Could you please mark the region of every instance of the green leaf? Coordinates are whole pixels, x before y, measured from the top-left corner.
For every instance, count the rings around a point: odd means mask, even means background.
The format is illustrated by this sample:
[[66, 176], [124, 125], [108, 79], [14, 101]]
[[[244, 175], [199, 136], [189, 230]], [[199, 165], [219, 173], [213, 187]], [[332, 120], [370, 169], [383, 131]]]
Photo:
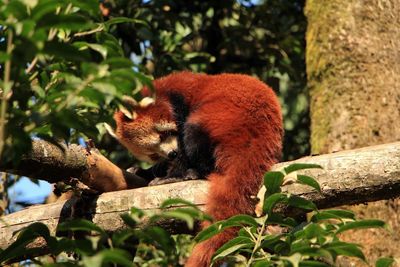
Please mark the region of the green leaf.
[[209, 226], [197, 234], [195, 238], [194, 237], [194, 241], [199, 242], [209, 239], [213, 236], [221, 232], [225, 229], [222, 224], [223, 221], [219, 221]]
[[13, 17], [19, 20], [21, 20], [27, 17], [28, 15], [27, 11], [27, 7], [24, 5], [22, 1], [9, 1], [5, 6], [5, 8], [3, 12], [6, 19], [7, 18]]
[[106, 249], [101, 251], [93, 256], [89, 257], [84, 255], [82, 261], [85, 266], [97, 267], [101, 267], [106, 265], [107, 263], [112, 264], [119, 264], [119, 265], [128, 267], [133, 266], [131, 259], [131, 255], [126, 251], [119, 249]]
[[98, 0], [87, 0], [83, 1], [79, 0], [70, 0], [68, 1], [74, 5], [74, 6], [79, 8], [87, 12], [93, 16], [97, 15], [99, 12], [99, 4]]
[[135, 232], [130, 229], [124, 229], [113, 233], [112, 238], [112, 242], [114, 247], [120, 247], [124, 245], [125, 241], [131, 241], [132, 238], [137, 239], [136, 235], [135, 237]]
[[[108, 52], [107, 47], [104, 46], [99, 44], [92, 44], [92, 43], [77, 41], [79, 42], [74, 42], [74, 44], [73, 45], [78, 48], [81, 51], [88, 49], [88, 48], [99, 53], [105, 60], [107, 57]], [[92, 63], [86, 63], [89, 64], [94, 64]], [[104, 66], [107, 66], [103, 64], [101, 64]]]
[[116, 77], [123, 79], [125, 79], [129, 81], [134, 82], [137, 80], [137, 77], [132, 69], [125, 69], [120, 68], [122, 69], [115, 69], [110, 72], [111, 77], [115, 78]]
[[297, 182], [301, 184], [307, 185], [314, 188], [315, 189], [319, 192], [321, 192], [321, 189], [319, 183], [312, 177], [304, 175], [297, 175]]
[[278, 234], [280, 235], [269, 235], [265, 236], [260, 245], [261, 249], [262, 248], [270, 249], [270, 248], [275, 246], [280, 240], [283, 236], [283, 234]]
[[166, 231], [162, 228], [157, 226], [153, 226], [147, 228], [142, 231], [137, 232], [137, 233], [141, 238], [142, 242], [152, 244], [157, 247], [162, 249], [165, 253], [169, 255], [174, 253], [175, 247], [176, 245], [174, 240], [167, 231]]
[[263, 259], [259, 260], [261, 259], [255, 259], [253, 265], [250, 266], [255, 267], [266, 267], [275, 266], [271, 261]]
[[[20, 24], [21, 26], [20, 31], [20, 35], [25, 36], [23, 37], [31, 38], [35, 31], [36, 24], [35, 23], [33, 20], [25, 20]], [[36, 42], [40, 40], [35, 39]], [[17, 32], [17, 29], [16, 30]]]
[[214, 254], [213, 259], [214, 261], [225, 257], [232, 254], [237, 251], [243, 248], [251, 248], [255, 245], [253, 240], [249, 238], [245, 237], [237, 237], [229, 241], [219, 248]]
[[111, 66], [110, 67], [114, 69], [123, 68], [132, 68], [133, 66], [133, 62], [130, 60], [126, 58], [118, 57], [111, 57], [113, 58], [109, 58], [104, 61], [103, 60], [103, 64], [107, 64]]
[[77, 14], [48, 14], [39, 21], [37, 23], [37, 27], [46, 29], [53, 28], [67, 30], [74, 30], [79, 31], [87, 29], [91, 26], [88, 21], [84, 16]]
[[146, 25], [146, 26], [148, 25], [145, 21], [141, 20], [124, 17], [115, 17], [106, 21], [104, 24], [108, 27], [114, 24], [127, 23], [132, 23]]
[[136, 216], [138, 218], [143, 218], [145, 216], [145, 212], [142, 210], [138, 208], [134, 207], [133, 206], [130, 210], [130, 212], [132, 216]]
[[317, 164], [301, 163], [294, 163], [284, 168], [285, 173], [288, 174], [295, 171], [307, 169], [316, 168], [322, 169], [322, 167], [321, 166]]
[[131, 216], [131, 215], [127, 213], [124, 213], [120, 215], [121, 219], [123, 220], [125, 224], [129, 226], [131, 228], [135, 228], [137, 226], [138, 220], [137, 220]]
[[298, 240], [310, 240], [314, 238], [322, 236], [326, 236], [329, 234], [327, 230], [319, 225], [320, 224], [310, 223], [306, 225], [305, 225], [303, 229], [298, 231], [294, 233], [295, 238]]
[[198, 209], [196, 205], [192, 203], [192, 202], [177, 198], [172, 198], [170, 199], [164, 200], [160, 206], [161, 209], [176, 207], [183, 206], [188, 206], [192, 207], [196, 209]]
[[5, 52], [1, 51], [0, 52], [0, 63], [4, 63], [5, 62], [11, 58], [11, 56]]
[[291, 266], [299, 266], [300, 260], [301, 262], [302, 255], [299, 253], [295, 253], [291, 255], [286, 257], [281, 257], [281, 259], [285, 259], [283, 260], [290, 262], [291, 264]]
[[0, 263], [3, 263], [9, 260], [21, 258], [23, 256], [34, 256], [37, 252], [42, 249], [40, 248], [29, 249], [25, 246], [32, 242], [38, 237], [43, 237], [46, 241], [50, 248], [55, 246], [56, 242], [57, 242], [55, 238], [51, 237], [49, 230], [45, 224], [41, 223], [33, 223], [20, 231], [18, 234], [17, 240], [4, 250], [0, 254]]
[[237, 215], [225, 220], [219, 221], [209, 226], [205, 229], [200, 232], [195, 238], [195, 241], [200, 242], [204, 240], [208, 239], [217, 234], [223, 231], [224, 229], [232, 227], [236, 227], [246, 225], [254, 226], [258, 226], [256, 219], [248, 215]]
[[92, 232], [90, 231], [96, 232], [101, 234], [105, 234], [105, 231], [101, 228], [92, 222], [84, 219], [73, 219], [73, 220], [60, 223], [57, 228], [58, 231], [83, 231]]
[[341, 225], [337, 231], [336, 230], [336, 234], [338, 234], [348, 230], [356, 229], [375, 228], [386, 228], [388, 227], [386, 223], [380, 220], [360, 220], [362, 221], [347, 222]]
[[108, 52], [106, 47], [102, 45], [98, 44], [95, 44], [87, 43], [87, 46], [91, 49], [99, 53], [100, 53], [104, 60], [105, 59], [107, 58], [107, 54]]
[[32, 10], [32, 14], [31, 16], [33, 20], [38, 21], [44, 16], [47, 14], [56, 12], [57, 8], [62, 6], [62, 4], [60, 1], [48, 0], [42, 0], [38, 2], [38, 3]]
[[[182, 220], [182, 221], [186, 222], [187, 225], [189, 229], [193, 229], [196, 216], [198, 213], [198, 211], [197, 210], [195, 215], [192, 211], [194, 210], [192, 209], [193, 210], [188, 209], [180, 208], [178, 209], [171, 210], [169, 211], [165, 211], [161, 214], [159, 216], [163, 218], [173, 218]], [[155, 218], [157, 217], [153, 217], [152, 219]]]
[[270, 213], [267, 217], [267, 224], [276, 224], [281, 226], [290, 227], [294, 227], [298, 225], [298, 224], [295, 219], [294, 219], [290, 217], [285, 217], [280, 214], [274, 213]]
[[284, 176], [285, 175], [281, 172], [273, 171], [269, 171], [271, 172], [267, 172], [264, 176], [264, 185], [266, 188], [266, 196], [269, 196], [275, 193], [280, 193], [281, 191], [280, 187], [281, 187], [283, 182]]
[[352, 257], [356, 257], [364, 261], [366, 260], [364, 255], [363, 253], [357, 244], [349, 243], [338, 241], [337, 242], [333, 242], [325, 245], [322, 247], [327, 250], [335, 252], [338, 255], [348, 256]]
[[306, 261], [302, 261], [299, 263], [299, 267], [328, 267], [333, 266], [326, 263], [320, 261], [304, 260]]
[[276, 204], [280, 202], [287, 202], [288, 200], [288, 196], [287, 194], [279, 193], [275, 193], [264, 199], [263, 208], [263, 213], [266, 213], [271, 214]]
[[223, 222], [224, 226], [229, 226], [227, 227], [236, 226], [242, 226], [246, 225], [256, 227], [260, 226], [259, 225], [255, 218], [251, 216], [243, 214], [239, 214], [241, 215], [236, 215], [231, 217]]
[[88, 104], [90, 104], [90, 106], [96, 108], [104, 101], [105, 97], [105, 93], [100, 92], [100, 91], [93, 88], [86, 87], [81, 91], [80, 91], [78, 95], [83, 97], [87, 99], [84, 104], [85, 106], [89, 106]]
[[289, 197], [288, 204], [290, 206], [299, 208], [307, 210], [317, 210], [317, 206], [311, 201], [304, 198], [297, 196], [293, 195]]
[[54, 41], [49, 41], [51, 42], [46, 42], [43, 52], [50, 55], [55, 56], [61, 59], [61, 60], [70, 61], [70, 60], [77, 61], [84, 61], [89, 59], [87, 55], [81, 51], [76, 47], [72, 45], [65, 43], [58, 42]]
[[395, 262], [396, 261], [392, 258], [380, 258], [376, 261], [375, 266], [376, 267], [387, 267], [392, 266]]
[[344, 210], [326, 210], [322, 211], [318, 211], [317, 213], [312, 216], [310, 220], [314, 222], [319, 222], [325, 220], [336, 219], [340, 220], [347, 219], [353, 220], [355, 219], [355, 215], [352, 211]]
[[331, 262], [333, 261], [333, 258], [331, 254], [328, 250], [316, 247], [303, 247], [301, 248], [292, 249], [291, 252], [292, 253], [299, 253], [304, 257], [302, 258], [306, 258], [305, 256], [315, 257], [324, 258]]

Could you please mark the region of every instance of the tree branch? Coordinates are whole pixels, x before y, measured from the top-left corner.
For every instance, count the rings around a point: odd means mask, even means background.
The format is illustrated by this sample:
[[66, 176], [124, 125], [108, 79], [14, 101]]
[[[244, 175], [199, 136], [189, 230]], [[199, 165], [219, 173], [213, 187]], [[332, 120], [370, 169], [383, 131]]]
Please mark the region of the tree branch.
[[[304, 163], [313, 163], [321, 165], [324, 169], [315, 169], [307, 170], [302, 173], [315, 177], [321, 185], [322, 195], [308, 187], [296, 184], [285, 186], [283, 190], [315, 201], [319, 208], [327, 208], [339, 206], [343, 204], [357, 204], [376, 200], [392, 198], [400, 195], [400, 142], [375, 146], [323, 155], [302, 158], [295, 161], [277, 164], [273, 169], [278, 169], [295, 162]], [[169, 198], [182, 198], [191, 201], [201, 208], [204, 207], [207, 190], [207, 181], [197, 180], [157, 186], [140, 188], [115, 192], [104, 193], [91, 201], [86, 201], [85, 213], [97, 224], [107, 230], [112, 231], [123, 228], [123, 223], [119, 215], [128, 211], [133, 206], [146, 210], [156, 210], [162, 201]], [[72, 211], [76, 209], [76, 200], [72, 199], [67, 201], [31, 207], [22, 211], [5, 216], [0, 221], [0, 248], [7, 247], [14, 239], [11, 233], [33, 222], [39, 221], [49, 226], [50, 230], [54, 233], [58, 223], [73, 216]]]
[[91, 189], [101, 192], [105, 192], [121, 190], [146, 186], [149, 183], [145, 179], [121, 169], [115, 165], [103, 156], [95, 149], [86, 149], [81, 146], [73, 144], [68, 146], [60, 143], [54, 144], [40, 140], [34, 140], [32, 144], [32, 148], [30, 153], [22, 157], [18, 165], [13, 167], [0, 164], [0, 171], [26, 176], [39, 179], [45, 180], [51, 183], [62, 181], [70, 183], [72, 177], [77, 179]]

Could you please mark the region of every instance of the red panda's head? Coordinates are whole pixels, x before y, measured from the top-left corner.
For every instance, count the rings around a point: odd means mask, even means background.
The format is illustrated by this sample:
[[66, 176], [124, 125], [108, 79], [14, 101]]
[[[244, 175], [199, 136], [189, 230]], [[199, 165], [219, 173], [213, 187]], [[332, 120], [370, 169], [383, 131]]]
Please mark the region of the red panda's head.
[[106, 126], [108, 132], [112, 135], [132, 153], [137, 159], [151, 163], [155, 163], [165, 159], [173, 159], [177, 154], [178, 149], [177, 132], [177, 128], [176, 124], [172, 118], [172, 110], [168, 102], [159, 100], [156, 103], [152, 98], [146, 97], [138, 103], [131, 98], [125, 98], [126, 102], [131, 106], [132, 110], [128, 110], [124, 108], [114, 114], [114, 119], [116, 123], [116, 127], [115, 132], [110, 126]]

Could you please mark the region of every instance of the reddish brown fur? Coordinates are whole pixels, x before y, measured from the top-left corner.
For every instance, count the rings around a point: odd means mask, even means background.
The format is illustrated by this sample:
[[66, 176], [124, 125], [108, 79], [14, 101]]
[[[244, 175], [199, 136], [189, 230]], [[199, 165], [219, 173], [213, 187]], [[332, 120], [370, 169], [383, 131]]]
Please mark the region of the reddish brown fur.
[[[158, 111], [144, 112], [153, 116], [161, 116], [159, 112], [171, 112], [171, 108], [165, 105], [169, 92], [176, 92], [182, 95], [192, 109], [187, 119], [187, 123], [194, 123], [204, 127], [216, 145], [214, 156], [216, 160], [216, 171], [210, 174], [207, 178], [210, 182], [206, 211], [213, 216], [215, 220], [225, 219], [231, 216], [242, 213], [252, 214], [254, 209], [251, 199], [259, 190], [263, 175], [280, 158], [283, 128], [281, 112], [278, 101], [273, 91], [257, 79], [244, 75], [232, 74], [210, 75], [183, 72], [170, 75], [154, 81], [157, 98], [154, 108], [156, 108], [162, 103], [162, 108]], [[233, 228], [195, 246], [186, 266], [193, 267], [209, 266], [212, 254], [223, 244], [235, 235]], [[165, 117], [171, 118], [171, 114]]]

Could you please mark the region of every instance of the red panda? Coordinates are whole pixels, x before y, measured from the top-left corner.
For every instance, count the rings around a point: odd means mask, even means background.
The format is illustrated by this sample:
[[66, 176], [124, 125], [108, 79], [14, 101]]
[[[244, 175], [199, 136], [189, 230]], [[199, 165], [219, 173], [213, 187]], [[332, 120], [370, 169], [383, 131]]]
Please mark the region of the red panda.
[[[263, 174], [279, 160], [281, 154], [283, 130], [280, 106], [274, 91], [257, 79], [246, 75], [234, 74], [209, 75], [180, 72], [153, 81], [156, 97], [156, 101], [146, 97], [138, 104], [133, 102], [134, 112], [117, 111], [114, 116], [116, 123], [115, 136], [136, 158], [154, 163], [169, 159], [175, 162], [168, 172], [169, 177], [185, 177], [190, 169], [199, 177], [206, 177], [209, 181], [208, 198], [206, 202], [206, 211], [216, 220], [222, 220], [238, 214], [252, 214], [254, 209], [254, 199], [261, 185]], [[190, 267], [202, 267], [210, 266], [212, 254], [223, 244], [235, 236], [236, 230], [230, 229], [196, 245], [186, 264]], [[149, 90], [145, 87], [142, 94], [149, 95]]]

